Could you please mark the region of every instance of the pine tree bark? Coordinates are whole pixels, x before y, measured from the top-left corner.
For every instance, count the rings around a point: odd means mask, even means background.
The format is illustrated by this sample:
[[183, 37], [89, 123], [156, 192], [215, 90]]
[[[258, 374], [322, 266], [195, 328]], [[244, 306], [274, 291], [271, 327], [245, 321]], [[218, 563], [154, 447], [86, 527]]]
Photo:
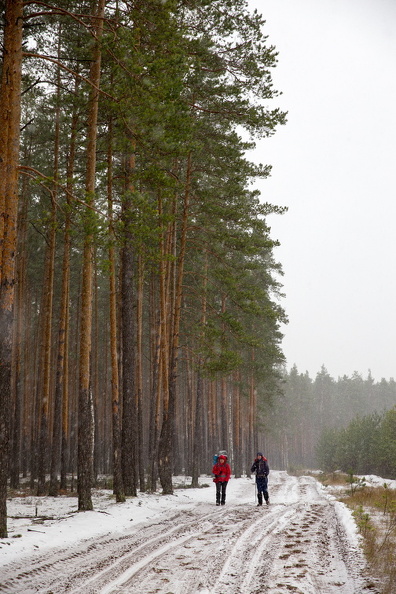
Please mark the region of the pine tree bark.
[[202, 415], [203, 393], [203, 380], [200, 368], [200, 363], [198, 363], [196, 390], [195, 413], [195, 417], [193, 431], [193, 441], [192, 464], [192, 481], [191, 486], [195, 488], [199, 486], [200, 464], [200, 459], [202, 455]]
[[174, 265], [171, 258], [165, 261], [166, 256], [173, 255], [172, 251], [175, 239], [174, 235], [175, 221], [168, 228], [163, 234], [161, 250], [160, 281], [160, 326], [161, 344], [160, 351], [161, 359], [160, 363], [161, 377], [162, 407], [162, 423], [159, 435], [158, 448], [158, 468], [159, 478], [164, 494], [173, 492], [172, 480], [173, 464], [172, 456], [173, 436], [173, 422], [175, 410], [170, 408], [174, 404], [170, 397], [170, 368], [171, 346], [171, 334], [172, 322], [174, 314], [173, 305], [174, 294], [170, 292], [173, 288], [172, 283]]
[[123, 402], [122, 433], [122, 460], [123, 482], [126, 495], [137, 496], [136, 473], [136, 441], [137, 419], [135, 392], [135, 332], [136, 328], [135, 315], [134, 259], [133, 238], [131, 226], [131, 218], [132, 206], [130, 182], [131, 172], [134, 168], [134, 156], [132, 155], [128, 162], [126, 176], [127, 177], [122, 209], [122, 220], [124, 224], [124, 243], [121, 254], [121, 308], [122, 330], [122, 396]]
[[145, 475], [143, 449], [143, 412], [142, 408], [143, 388], [143, 309], [144, 287], [144, 268], [143, 257], [139, 253], [138, 260], [138, 269], [137, 304], [137, 334], [136, 357], [136, 404], [138, 429], [137, 433], [138, 437], [137, 451], [139, 471], [139, 488], [141, 492], [145, 492]]
[[[69, 382], [69, 357], [70, 297], [70, 264], [71, 242], [71, 202], [70, 198], [73, 194], [76, 151], [76, 143], [79, 120], [79, 110], [74, 106], [71, 122], [69, 153], [67, 158], [66, 209], [64, 235], [64, 245], [62, 271], [62, 280], [61, 303], [58, 340], [58, 353], [56, 383], [55, 391], [60, 397], [62, 405], [61, 448], [60, 471], [60, 483], [59, 488], [65, 492], [67, 488], [67, 476], [69, 461], [69, 425], [70, 405]], [[75, 95], [77, 96], [80, 82], [76, 77], [74, 84]]]
[[[255, 383], [254, 379], [253, 370], [251, 370], [249, 380], [249, 442], [251, 455], [255, 455], [257, 453], [259, 446], [258, 442], [257, 411], [257, 396]], [[251, 357], [253, 364], [255, 359], [255, 355], [254, 350], [252, 350]]]
[[24, 331], [24, 343], [23, 356], [25, 373], [23, 379], [23, 408], [22, 431], [21, 458], [21, 469], [22, 475], [25, 479], [31, 466], [31, 462], [32, 454], [30, 449], [31, 433], [31, 429], [30, 421], [32, 406], [32, 402], [34, 402], [34, 390], [33, 386], [34, 368], [34, 352], [32, 353], [30, 348], [30, 344], [27, 338], [33, 335], [32, 328], [32, 322], [30, 312], [28, 305], [30, 303], [28, 290], [26, 290], [26, 300], [24, 305], [26, 313]]
[[[168, 363], [169, 355], [169, 307], [167, 301], [170, 263], [166, 261], [166, 256], [169, 252], [169, 237], [171, 234], [169, 231], [169, 223], [166, 227], [163, 220], [164, 212], [163, 201], [161, 191], [158, 194], [158, 208], [160, 235], [159, 292], [159, 300], [158, 315], [155, 315], [155, 322], [158, 323], [157, 330], [155, 334], [155, 356], [153, 370], [154, 423], [152, 441], [151, 456], [151, 491], [156, 490], [156, 483], [157, 479], [160, 475], [160, 456], [161, 416], [168, 407], [169, 375]], [[154, 299], [154, 307], [157, 307]]]
[[99, 353], [98, 355], [99, 343], [98, 312], [98, 286], [97, 263], [97, 250], [95, 245], [93, 251], [94, 266], [93, 277], [93, 304], [91, 362], [91, 374], [93, 417], [94, 426], [93, 431], [93, 485], [97, 483], [100, 461], [102, 456], [104, 435], [103, 434], [103, 419], [102, 400], [99, 396], [99, 369], [98, 365]]
[[217, 422], [216, 406], [217, 402], [216, 393], [216, 385], [214, 381], [211, 381], [208, 386], [208, 433], [209, 447], [213, 455], [219, 447], [218, 429]]
[[[70, 251], [71, 247], [70, 232], [70, 213], [67, 209], [64, 233], [64, 246], [62, 270], [61, 304], [59, 318], [57, 364], [55, 386], [54, 420], [52, 450], [50, 489], [50, 495], [57, 496], [60, 489], [66, 490], [66, 483], [68, 424], [68, 365], [69, 301], [70, 269]], [[60, 483], [58, 483], [58, 471], [60, 471]]]
[[234, 374], [233, 387], [233, 398], [234, 412], [233, 410], [234, 427], [233, 431], [234, 437], [234, 470], [235, 478], [240, 478], [242, 474], [242, 463], [241, 450], [242, 446], [241, 433], [241, 405], [240, 382], [240, 373], [238, 372]]
[[40, 375], [42, 383], [40, 393], [41, 400], [40, 419], [39, 447], [38, 454], [38, 480], [37, 495], [43, 495], [45, 492], [46, 473], [48, 465], [49, 439], [48, 441], [49, 421], [50, 386], [51, 374], [51, 349], [52, 327], [53, 288], [54, 280], [55, 244], [56, 205], [53, 194], [51, 194], [51, 216], [48, 240], [46, 252], [44, 278], [43, 287], [44, 287], [42, 307], [42, 338], [40, 362]]
[[112, 147], [113, 139], [113, 123], [110, 118], [109, 125], [108, 152], [107, 153], [107, 192], [108, 202], [109, 236], [110, 241], [109, 250], [109, 284], [110, 340], [111, 376], [112, 406], [112, 427], [113, 449], [113, 491], [116, 497], [116, 502], [125, 502], [125, 496], [122, 477], [121, 452], [121, 427], [119, 395], [120, 391], [119, 383], [118, 342], [117, 303], [116, 274], [115, 249], [114, 245], [115, 239], [113, 216], [113, 151]]
[[[193, 429], [193, 446], [192, 469], [192, 487], [198, 487], [198, 481], [200, 473], [200, 467], [199, 460], [202, 455], [203, 443], [203, 406], [204, 402], [203, 389], [203, 380], [201, 370], [203, 363], [201, 356], [198, 361], [196, 396], [195, 421]], [[207, 296], [208, 274], [208, 255], [206, 250], [205, 255], [205, 260], [203, 276], [203, 289], [201, 319], [202, 334], [203, 334], [207, 319]]]
[[4, 16], [5, 20], [3, 46], [3, 59], [0, 95], [0, 538], [7, 538], [7, 509], [6, 504], [9, 455], [9, 436], [12, 364], [13, 313], [15, 278], [15, 257], [17, 245], [18, 181], [19, 148], [20, 140], [21, 88], [23, 0], [6, 0]]
[[[225, 377], [222, 377], [220, 381], [220, 411], [221, 433], [221, 449], [228, 450], [228, 425], [227, 402], [227, 382]], [[226, 313], [226, 300], [224, 294], [222, 297], [222, 314]]]
[[255, 448], [255, 416], [254, 395], [254, 391], [253, 382], [250, 376], [248, 379], [249, 384], [248, 413], [248, 428], [247, 426], [248, 436], [247, 443], [246, 464], [247, 474], [250, 475], [251, 460], [253, 455], [257, 454], [257, 448]]
[[[50, 453], [50, 474], [49, 495], [54, 496], [58, 496], [58, 472], [60, 468], [61, 440], [61, 393], [59, 389], [58, 373], [59, 367], [59, 351], [58, 358], [53, 408], [53, 418], [52, 437]], [[59, 164], [60, 140], [60, 82], [60, 69], [58, 66], [57, 71], [57, 90], [55, 114], [55, 130], [54, 153], [54, 176], [55, 186], [53, 191], [54, 203], [54, 210], [56, 207], [58, 196]], [[58, 42], [57, 49], [59, 61], [60, 57], [61, 24], [58, 27]], [[56, 220], [54, 217], [54, 260], [55, 258], [55, 224]]]
[[150, 318], [151, 356], [152, 362], [151, 375], [151, 387], [150, 410], [149, 425], [150, 429], [148, 437], [149, 443], [148, 451], [149, 463], [149, 483], [148, 487], [153, 493], [156, 489], [158, 474], [158, 440], [160, 429], [161, 407], [161, 380], [162, 376], [161, 365], [162, 360], [161, 353], [161, 325], [159, 321], [160, 315], [156, 297], [157, 291], [157, 279], [152, 277], [150, 293], [150, 310], [151, 314]]
[[92, 84], [89, 95], [87, 146], [86, 198], [87, 204], [86, 215], [86, 224], [83, 254], [82, 281], [80, 319], [79, 389], [78, 410], [78, 507], [79, 511], [93, 510], [91, 491], [92, 485], [93, 459], [93, 432], [91, 374], [92, 315], [93, 275], [93, 245], [92, 214], [89, 207], [93, 205], [95, 192], [97, 127], [101, 65], [101, 54], [100, 41], [102, 36], [105, 0], [98, 0], [96, 12], [96, 16], [93, 20], [93, 28], [96, 34], [96, 41], [94, 45], [92, 62], [89, 77]]
[[221, 432], [221, 449], [228, 451], [228, 431], [227, 396], [227, 381], [225, 377], [222, 377], [220, 381], [220, 410]]
[[13, 432], [11, 449], [13, 462], [10, 469], [10, 487], [14, 489], [19, 488], [21, 467], [21, 456], [23, 433], [22, 429], [24, 418], [24, 405], [26, 397], [25, 383], [26, 373], [25, 345], [26, 329], [26, 270], [27, 260], [26, 256], [27, 214], [26, 179], [25, 177], [20, 200], [20, 210], [18, 216], [18, 223], [17, 275], [16, 292], [15, 296], [16, 306], [14, 325], [13, 354], [13, 380], [12, 384], [14, 404], [13, 419]]
[[191, 153], [187, 156], [186, 178], [181, 226], [179, 254], [177, 260], [177, 266], [174, 290], [171, 292], [174, 296], [171, 300], [172, 304], [171, 333], [169, 355], [169, 389], [167, 407], [164, 407], [164, 414], [161, 433], [159, 451], [159, 463], [160, 479], [164, 494], [173, 494], [172, 478], [173, 470], [173, 454], [174, 430], [176, 407], [176, 388], [179, 342], [179, 335], [182, 305], [183, 287], [184, 268], [187, 240], [187, 230], [189, 210], [192, 170], [192, 162]]

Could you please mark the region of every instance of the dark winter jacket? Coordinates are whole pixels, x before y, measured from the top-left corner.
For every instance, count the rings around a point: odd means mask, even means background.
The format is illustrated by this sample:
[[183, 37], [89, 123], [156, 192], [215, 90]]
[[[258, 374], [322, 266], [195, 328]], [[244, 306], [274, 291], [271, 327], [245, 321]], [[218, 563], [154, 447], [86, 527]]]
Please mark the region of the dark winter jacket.
[[251, 472], [255, 472], [257, 478], [262, 478], [267, 477], [270, 471], [267, 459], [264, 456], [260, 459], [256, 458], [251, 468]]
[[231, 473], [231, 469], [229, 464], [225, 461], [224, 463], [217, 462], [213, 467], [212, 472], [215, 475], [214, 482], [228, 482], [230, 478]]

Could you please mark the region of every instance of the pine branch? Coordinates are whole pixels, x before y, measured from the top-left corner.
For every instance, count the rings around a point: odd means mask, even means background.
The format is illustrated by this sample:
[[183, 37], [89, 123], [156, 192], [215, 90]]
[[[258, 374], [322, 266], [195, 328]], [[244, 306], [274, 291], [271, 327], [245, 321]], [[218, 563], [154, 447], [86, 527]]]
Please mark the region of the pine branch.
[[82, 80], [104, 96], [113, 101], [117, 102], [116, 98], [94, 85], [90, 80], [71, 69], [66, 66], [58, 60], [42, 54], [38, 54], [30, 52], [23, 52], [24, 57], [30, 57], [39, 59], [43, 59], [51, 62], [55, 64], [62, 69], [68, 72], [74, 76]]

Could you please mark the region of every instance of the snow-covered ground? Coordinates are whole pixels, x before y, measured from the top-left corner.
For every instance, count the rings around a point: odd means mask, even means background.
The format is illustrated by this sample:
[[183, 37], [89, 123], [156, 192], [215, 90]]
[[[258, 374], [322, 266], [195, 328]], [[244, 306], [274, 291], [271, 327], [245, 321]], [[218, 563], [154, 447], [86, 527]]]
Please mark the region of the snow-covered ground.
[[379, 487], [383, 487], [386, 484], [388, 488], [392, 489], [396, 489], [396, 480], [392, 480], [384, 479], [380, 477], [373, 475], [365, 475], [364, 476], [360, 476], [356, 477], [359, 478], [363, 480], [367, 486]]
[[[28, 594], [32, 593], [137, 594], [252, 594], [258, 592], [315, 594], [380, 592], [367, 574], [356, 526], [349, 510], [311, 476], [293, 477], [282, 471], [271, 471], [269, 486], [271, 506], [256, 507], [255, 484], [250, 478], [230, 479], [225, 506], [215, 507], [215, 487], [208, 476], [200, 479], [210, 487], [177, 489], [173, 495], [149, 494], [140, 493], [123, 504], [116, 504], [111, 491], [93, 491], [94, 512], [77, 512], [77, 499], [65, 496], [12, 498], [8, 503], [9, 538], [0, 540], [0, 592]], [[366, 477], [368, 483], [375, 484], [376, 477]]]

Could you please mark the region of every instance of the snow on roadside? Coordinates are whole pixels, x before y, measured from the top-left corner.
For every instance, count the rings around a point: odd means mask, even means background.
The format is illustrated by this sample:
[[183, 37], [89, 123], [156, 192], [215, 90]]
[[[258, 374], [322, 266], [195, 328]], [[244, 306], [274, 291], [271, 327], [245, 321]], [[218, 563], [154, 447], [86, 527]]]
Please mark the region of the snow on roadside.
[[392, 489], [396, 489], [396, 480], [386, 479], [373, 475], [364, 475], [356, 477], [358, 478], [364, 480], [367, 486], [379, 487], [383, 487], [386, 484], [388, 488]]

